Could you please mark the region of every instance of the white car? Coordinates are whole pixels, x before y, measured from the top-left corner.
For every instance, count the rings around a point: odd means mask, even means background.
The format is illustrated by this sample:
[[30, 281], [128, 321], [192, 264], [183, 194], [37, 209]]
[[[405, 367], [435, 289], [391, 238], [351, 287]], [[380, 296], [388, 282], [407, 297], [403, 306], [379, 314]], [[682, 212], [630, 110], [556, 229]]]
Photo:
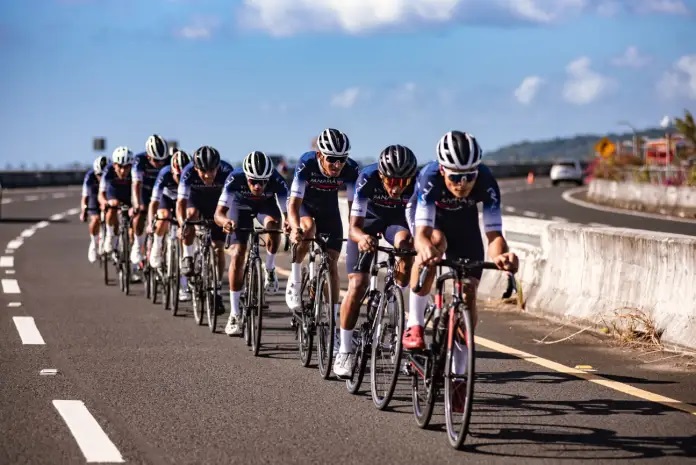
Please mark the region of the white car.
[[553, 165], [550, 171], [550, 178], [553, 186], [555, 186], [562, 182], [570, 182], [579, 185], [583, 185], [583, 170], [579, 161], [575, 160], [567, 160], [563, 161], [559, 161]]

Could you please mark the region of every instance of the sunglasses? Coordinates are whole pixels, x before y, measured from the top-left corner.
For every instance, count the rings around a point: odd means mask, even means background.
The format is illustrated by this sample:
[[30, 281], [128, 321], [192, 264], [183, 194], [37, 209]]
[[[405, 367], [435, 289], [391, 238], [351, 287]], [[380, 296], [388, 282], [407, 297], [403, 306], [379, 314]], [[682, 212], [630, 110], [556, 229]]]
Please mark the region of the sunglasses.
[[477, 178], [478, 170], [474, 171], [460, 172], [449, 171], [445, 170], [445, 174], [450, 181], [457, 184], [463, 181], [467, 183], [473, 182]]
[[387, 188], [403, 188], [407, 186], [411, 183], [412, 178], [403, 178], [389, 177], [383, 176], [382, 179], [383, 182]]
[[334, 164], [339, 163], [344, 164], [346, 161], [346, 157], [336, 156], [323, 155], [324, 159], [330, 164]]
[[267, 180], [249, 179], [248, 180], [249, 184], [250, 184], [253, 186], [264, 187], [267, 183], [268, 182]]

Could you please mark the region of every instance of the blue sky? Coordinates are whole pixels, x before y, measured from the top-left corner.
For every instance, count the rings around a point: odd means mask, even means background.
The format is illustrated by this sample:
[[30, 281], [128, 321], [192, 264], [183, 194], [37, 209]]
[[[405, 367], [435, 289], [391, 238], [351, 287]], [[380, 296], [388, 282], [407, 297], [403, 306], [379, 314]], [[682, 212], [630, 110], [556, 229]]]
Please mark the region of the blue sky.
[[437, 139], [450, 128], [471, 131], [487, 151], [509, 143], [583, 133], [621, 130], [616, 121], [627, 120], [637, 127], [656, 126], [665, 114], [681, 115], [684, 108], [696, 109], [696, 0], [112, 0], [7, 0], [0, 2], [0, 136], [3, 148], [0, 164], [60, 164], [92, 159], [91, 140], [94, 135], [106, 135], [109, 151], [122, 144], [141, 152], [148, 134], [155, 132], [179, 141], [186, 151], [208, 143], [218, 148], [226, 159], [235, 162], [254, 149], [297, 157], [308, 148], [312, 137], [327, 126], [343, 129], [351, 138], [355, 159], [372, 158], [387, 144], [408, 144], [422, 161], [433, 158]]

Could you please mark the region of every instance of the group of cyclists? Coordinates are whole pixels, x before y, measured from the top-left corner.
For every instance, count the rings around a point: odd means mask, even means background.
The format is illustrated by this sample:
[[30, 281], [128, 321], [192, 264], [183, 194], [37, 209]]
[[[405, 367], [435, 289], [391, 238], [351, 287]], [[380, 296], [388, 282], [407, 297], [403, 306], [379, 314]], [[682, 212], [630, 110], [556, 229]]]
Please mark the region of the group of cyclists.
[[[482, 162], [482, 150], [474, 135], [460, 131], [449, 131], [437, 142], [436, 159], [420, 167], [413, 151], [404, 145], [391, 145], [382, 150], [377, 162], [361, 168], [350, 156], [351, 146], [348, 136], [338, 129], [326, 128], [317, 138], [313, 148], [300, 157], [290, 187], [264, 152], [254, 150], [245, 157], [241, 168], [235, 169], [212, 146], [202, 146], [190, 155], [178, 148], [170, 150], [165, 139], [155, 133], [147, 139], [144, 152], [134, 156], [127, 146], [116, 147], [110, 158], [99, 156], [84, 178], [81, 219], [89, 223], [88, 261], [95, 262], [101, 252], [110, 253], [116, 248], [118, 219], [116, 207], [124, 205], [131, 207], [133, 238], [130, 260], [134, 267], [146, 259], [145, 242], [146, 231], [153, 235], [148, 257], [151, 267], [158, 267], [162, 260], [163, 241], [172, 217], [176, 220], [183, 251], [180, 266], [183, 281], [178, 300], [191, 300], [185, 281], [195, 273], [193, 265], [195, 230], [187, 221], [202, 219], [212, 220], [211, 233], [217, 254], [218, 274], [222, 276], [226, 251], [231, 257], [228, 270], [230, 313], [224, 332], [231, 336], [242, 334], [240, 299], [249, 230], [255, 219], [266, 228], [279, 231], [267, 234], [264, 270], [264, 292], [273, 294], [279, 291], [275, 263], [283, 232], [287, 234], [295, 250], [285, 292], [286, 304], [292, 312], [301, 308], [302, 264], [310, 248], [307, 240], [323, 233], [327, 238], [332, 295], [339, 296], [338, 258], [346, 240], [346, 270], [349, 279], [347, 292], [341, 303], [335, 303], [333, 309], [338, 329], [335, 335], [333, 372], [340, 378], [350, 378], [355, 362], [353, 338], [362, 300], [369, 283], [369, 263], [381, 237], [396, 248], [416, 250], [415, 257], [402, 257], [396, 269], [396, 283], [404, 293], [417, 287], [422, 267], [430, 269], [419, 291], [408, 293], [408, 318], [402, 341], [405, 350], [424, 349], [424, 313], [435, 275], [435, 267], [443, 258], [483, 260], [485, 256], [477, 205], [482, 203], [484, 232], [488, 240], [487, 254], [500, 270], [516, 273], [518, 261], [502, 234], [500, 190], [493, 174]], [[469, 280], [464, 296], [476, 324], [476, 290], [481, 270]], [[347, 241], [344, 236], [338, 192], [345, 187], [349, 211]], [[466, 349], [456, 346], [454, 364], [463, 374], [465, 357], [456, 357]], [[218, 289], [215, 303], [218, 313], [225, 312]], [[105, 222], [105, 237], [99, 237], [101, 220]], [[222, 245], [229, 233], [231, 246], [227, 249]]]

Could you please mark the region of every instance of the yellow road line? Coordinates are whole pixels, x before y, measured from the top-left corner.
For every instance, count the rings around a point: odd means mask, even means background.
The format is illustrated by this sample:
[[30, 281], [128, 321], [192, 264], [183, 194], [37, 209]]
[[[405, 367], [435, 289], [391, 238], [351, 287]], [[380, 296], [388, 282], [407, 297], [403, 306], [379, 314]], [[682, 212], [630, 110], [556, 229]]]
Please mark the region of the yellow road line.
[[[521, 359], [560, 373], [571, 375], [576, 377], [614, 390], [622, 393], [648, 401], [653, 402], [678, 410], [694, 415], [696, 415], [696, 406], [691, 405], [671, 398], [650, 392], [627, 384], [612, 380], [549, 360], [496, 342], [479, 336], [475, 336], [476, 343], [492, 350], [514, 356]], [[277, 273], [288, 278], [291, 271], [280, 267], [276, 267]], [[341, 290], [341, 297], [345, 296], [346, 292]]]

